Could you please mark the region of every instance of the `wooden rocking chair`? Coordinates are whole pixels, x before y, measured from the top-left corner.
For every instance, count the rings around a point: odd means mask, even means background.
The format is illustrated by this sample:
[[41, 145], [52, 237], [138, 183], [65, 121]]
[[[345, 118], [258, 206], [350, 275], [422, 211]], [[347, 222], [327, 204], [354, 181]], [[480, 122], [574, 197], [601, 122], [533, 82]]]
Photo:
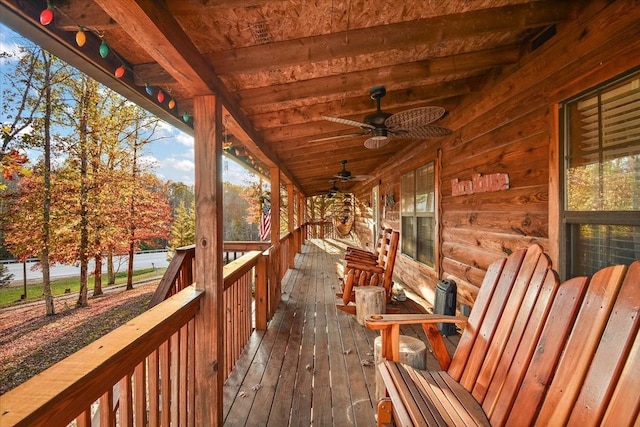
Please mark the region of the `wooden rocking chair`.
[[[391, 300], [391, 294], [393, 283], [392, 279], [397, 249], [399, 241], [399, 232], [391, 230], [388, 238], [385, 237], [379, 249], [379, 258], [374, 260], [370, 259], [366, 259], [362, 261], [355, 259], [347, 262], [345, 269], [346, 273], [343, 279], [343, 286], [342, 293], [338, 293], [337, 296], [342, 298], [344, 305], [337, 306], [344, 311], [355, 314], [355, 306], [349, 306], [349, 302], [355, 302], [355, 286], [380, 286], [384, 287], [387, 301]], [[387, 235], [387, 229], [383, 234]]]
[[389, 242], [393, 231], [391, 228], [386, 228], [382, 227], [379, 232], [374, 252], [371, 252], [363, 249], [352, 247], [347, 247], [345, 254], [345, 261], [371, 265], [379, 265], [385, 255], [385, 251], [388, 247]]

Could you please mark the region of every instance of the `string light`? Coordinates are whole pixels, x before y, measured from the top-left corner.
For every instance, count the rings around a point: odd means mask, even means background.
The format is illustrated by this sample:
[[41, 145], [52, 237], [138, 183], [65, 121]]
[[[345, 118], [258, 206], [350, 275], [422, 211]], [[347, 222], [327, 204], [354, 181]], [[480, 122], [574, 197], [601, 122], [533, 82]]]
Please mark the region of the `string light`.
[[83, 29], [81, 28], [80, 27], [76, 34], [75, 38], [76, 42], [79, 47], [83, 47], [85, 45], [86, 41], [86, 35]]
[[49, 4], [48, 4], [47, 8], [41, 12], [39, 19], [41, 24], [46, 26], [50, 24], [53, 20], [54, 15], [53, 10]]
[[124, 66], [120, 66], [115, 70], [114, 74], [116, 78], [121, 78], [124, 76], [125, 72], [125, 68]]
[[[62, 10], [47, 1], [47, 8], [40, 13], [39, 19], [41, 24], [45, 26], [50, 24], [54, 18], [54, 9], [70, 20], [74, 22], [78, 29], [75, 35], [75, 41], [78, 47], [84, 47], [87, 41], [87, 36], [86, 31], [88, 30], [96, 35], [101, 41], [99, 48], [99, 53], [102, 58], [106, 58], [111, 53], [123, 64], [119, 66], [114, 70], [114, 77], [121, 79], [126, 73], [127, 68], [132, 71], [135, 76], [136, 73], [131, 68], [127, 67], [125, 62], [115, 51], [111, 51], [107, 43], [104, 39], [102, 34], [97, 31], [83, 27]], [[145, 91], [150, 96], [156, 95], [156, 99], [158, 103], [163, 104], [168, 98], [167, 106], [169, 110], [174, 110], [177, 105], [175, 99], [157, 87], [157, 95], [155, 88], [147, 83], [145, 83]], [[189, 113], [185, 111], [182, 115], [183, 122], [188, 123], [191, 119]]]
[[102, 58], [106, 58], [109, 52], [109, 48], [105, 41], [103, 40], [102, 40], [99, 50], [100, 55]]

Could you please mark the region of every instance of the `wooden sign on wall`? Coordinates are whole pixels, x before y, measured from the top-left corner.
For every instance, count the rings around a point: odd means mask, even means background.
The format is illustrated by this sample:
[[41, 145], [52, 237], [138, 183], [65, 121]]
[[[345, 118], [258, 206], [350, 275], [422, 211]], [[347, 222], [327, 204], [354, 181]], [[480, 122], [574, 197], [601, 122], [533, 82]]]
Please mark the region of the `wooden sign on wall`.
[[470, 180], [460, 180], [456, 178], [452, 180], [452, 196], [467, 195], [483, 192], [489, 192], [505, 190], [509, 188], [509, 178], [508, 174], [496, 173], [487, 175], [477, 174]]

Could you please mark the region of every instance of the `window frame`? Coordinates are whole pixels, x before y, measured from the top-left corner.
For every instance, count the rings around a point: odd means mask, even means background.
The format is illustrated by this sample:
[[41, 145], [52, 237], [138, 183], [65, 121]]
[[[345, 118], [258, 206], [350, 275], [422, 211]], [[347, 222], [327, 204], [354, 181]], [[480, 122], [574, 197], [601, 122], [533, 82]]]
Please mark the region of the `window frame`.
[[[400, 254], [429, 268], [436, 269], [438, 253], [437, 247], [438, 237], [437, 217], [438, 207], [437, 162], [432, 160], [416, 168], [403, 173], [400, 178], [400, 231], [401, 235], [400, 248]], [[421, 260], [421, 256], [419, 240], [419, 224], [420, 218], [431, 218], [431, 233], [432, 238], [431, 242], [432, 252], [427, 254], [432, 259], [426, 260]], [[431, 210], [428, 209], [423, 211], [418, 211], [418, 192], [419, 188], [418, 181], [419, 172], [427, 168], [431, 168], [432, 182], [427, 187], [431, 187], [431, 192], [425, 192], [427, 206], [431, 205]], [[406, 206], [405, 179], [409, 175], [413, 175], [411, 203], [411, 207]], [[408, 237], [405, 233], [410, 232], [406, 229], [405, 222], [405, 218], [411, 218], [410, 242], [407, 242]], [[429, 204], [429, 194], [432, 194], [432, 200]], [[412, 253], [408, 252], [412, 249]], [[409, 247], [406, 246], [410, 243]]]
[[[575, 227], [582, 225], [623, 226], [640, 226], [640, 211], [610, 211], [602, 210], [586, 211], [568, 210], [568, 203], [567, 172], [570, 165], [570, 127], [569, 107], [572, 103], [605, 93], [626, 81], [640, 78], [640, 69], [635, 69], [604, 82], [600, 83], [569, 98], [559, 103], [559, 154], [558, 158], [559, 164], [559, 213], [560, 219], [559, 226], [559, 268], [560, 276], [564, 279], [571, 277], [576, 261], [576, 255], [572, 250], [572, 235]], [[599, 164], [602, 165], [604, 160], [602, 153], [607, 151], [599, 147]], [[598, 131], [602, 137], [602, 120], [598, 112], [599, 119]], [[600, 100], [597, 107], [600, 108]]]

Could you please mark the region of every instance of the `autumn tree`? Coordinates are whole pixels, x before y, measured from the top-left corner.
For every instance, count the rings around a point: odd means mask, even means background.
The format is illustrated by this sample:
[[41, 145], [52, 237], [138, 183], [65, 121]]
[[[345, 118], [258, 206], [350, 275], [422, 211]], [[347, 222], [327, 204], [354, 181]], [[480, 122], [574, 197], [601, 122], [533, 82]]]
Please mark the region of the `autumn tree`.
[[257, 221], [247, 222], [247, 213], [251, 207], [248, 196], [244, 196], [245, 192], [250, 194], [254, 192], [249, 188], [228, 182], [224, 182], [223, 187], [224, 191], [223, 204], [223, 218], [224, 240], [229, 241], [237, 241], [258, 239], [258, 232]]
[[[146, 189], [145, 185], [149, 185], [149, 177], [142, 176], [144, 171], [140, 159], [144, 146], [156, 140], [154, 136], [160, 121], [139, 107], [133, 106], [131, 110], [131, 126], [129, 134], [126, 140], [130, 153], [130, 177], [128, 181], [129, 194], [127, 199], [129, 211], [127, 216], [128, 238], [128, 254], [129, 258], [126, 290], [133, 290], [133, 265], [134, 255], [139, 242], [147, 240], [152, 237], [148, 234], [150, 223], [145, 222], [145, 216], [150, 215], [149, 211], [140, 209], [145, 207], [140, 204], [148, 201], [140, 196], [145, 193]], [[170, 209], [166, 200], [162, 207], [168, 207], [162, 219], [164, 222], [161, 234], [166, 238], [168, 234], [168, 225]], [[158, 197], [161, 187], [157, 181], [155, 185], [155, 193], [149, 196]], [[142, 230], [138, 230], [140, 225], [144, 226]]]
[[195, 195], [193, 186], [189, 186], [186, 184], [181, 182], [167, 181], [164, 186], [164, 191], [167, 196], [173, 215], [175, 218], [176, 211], [181, 203], [187, 208], [195, 203]]
[[[51, 315], [55, 313], [50, 283], [50, 242], [51, 166], [52, 144], [52, 120], [61, 113], [62, 107], [59, 101], [59, 85], [68, 79], [69, 74], [66, 65], [41, 48], [33, 46], [21, 49], [21, 56], [14, 71], [20, 85], [13, 85], [5, 89], [3, 95], [7, 121], [2, 126], [2, 147], [0, 151], [0, 168], [5, 179], [11, 179], [13, 175], [28, 175], [25, 168], [26, 156], [19, 154], [17, 147], [41, 148], [43, 153], [42, 171], [43, 183], [39, 210], [42, 210], [42, 244], [39, 252], [17, 254], [22, 259], [34, 255], [39, 255], [43, 278], [43, 291], [45, 298], [46, 314]], [[12, 142], [16, 147], [9, 149]]]
[[171, 228], [171, 233], [169, 243], [167, 247], [168, 253], [167, 255], [170, 259], [175, 253], [177, 248], [195, 243], [195, 202], [194, 200], [189, 208], [186, 207], [184, 201], [181, 200], [175, 211]]
[[13, 274], [9, 273], [7, 268], [4, 264], [0, 264], [0, 288], [6, 286], [11, 282], [13, 278]]

